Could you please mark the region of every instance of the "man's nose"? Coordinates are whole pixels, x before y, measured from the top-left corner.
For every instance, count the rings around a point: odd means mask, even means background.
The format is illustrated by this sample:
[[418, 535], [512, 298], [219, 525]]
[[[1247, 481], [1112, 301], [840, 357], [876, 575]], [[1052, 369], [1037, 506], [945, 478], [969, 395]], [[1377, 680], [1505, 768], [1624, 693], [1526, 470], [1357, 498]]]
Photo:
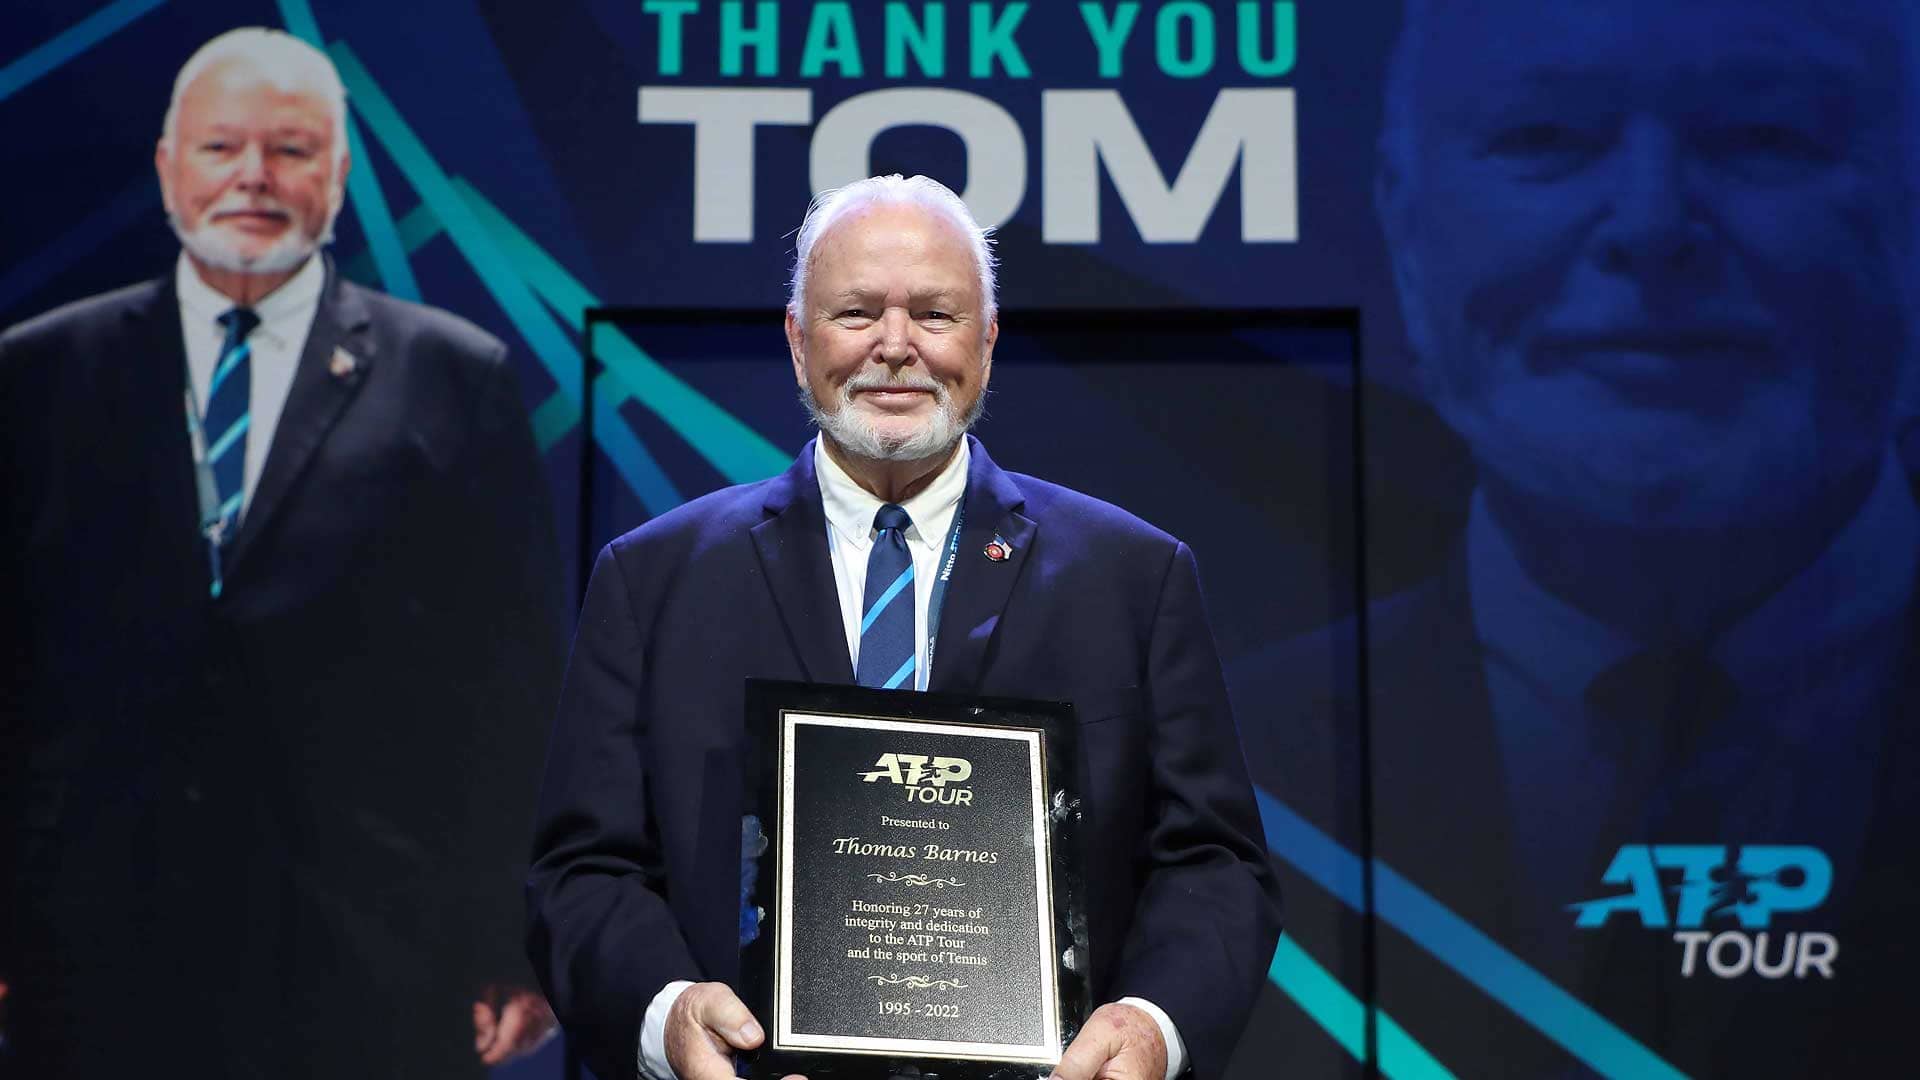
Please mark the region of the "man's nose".
[[1676, 133], [1663, 124], [1644, 121], [1629, 124], [1622, 134], [1611, 198], [1596, 233], [1599, 257], [1609, 269], [1634, 274], [1671, 274], [1695, 267], [1701, 262], [1707, 225], [1688, 186], [1686, 151]]
[[903, 307], [888, 307], [883, 312], [879, 322], [880, 335], [879, 348], [879, 358], [891, 367], [900, 367], [912, 359], [910, 336], [912, 321], [908, 312]]
[[264, 148], [259, 143], [249, 142], [241, 151], [236, 167], [236, 184], [246, 190], [261, 190], [267, 187], [270, 180]]

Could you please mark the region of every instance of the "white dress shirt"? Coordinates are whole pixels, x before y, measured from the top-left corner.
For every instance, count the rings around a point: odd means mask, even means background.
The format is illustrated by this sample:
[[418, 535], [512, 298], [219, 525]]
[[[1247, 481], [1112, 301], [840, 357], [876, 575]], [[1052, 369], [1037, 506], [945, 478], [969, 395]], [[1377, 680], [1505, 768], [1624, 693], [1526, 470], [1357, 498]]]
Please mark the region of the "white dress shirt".
[[[814, 462], [828, 524], [829, 548], [852, 669], [857, 670], [867, 564], [877, 533], [873, 526], [876, 513], [885, 504], [861, 486], [827, 454], [822, 438], [815, 441]], [[919, 650], [916, 685], [924, 690], [931, 675], [931, 659], [928, 655], [930, 599], [950, 529], [966, 489], [970, 455], [968, 442], [963, 438], [952, 460], [923, 490], [899, 504], [912, 521], [904, 534], [914, 567], [915, 640]], [[676, 1080], [664, 1053], [664, 1026], [669, 1009], [691, 982], [678, 980], [665, 986], [650, 1004], [643, 1022], [639, 1061], [642, 1074], [652, 1080]], [[1163, 1035], [1168, 1057], [1166, 1076], [1169, 1080], [1185, 1067], [1185, 1047], [1168, 1014], [1143, 998], [1127, 997], [1119, 1001], [1139, 1007], [1153, 1019]]]
[[[824, 449], [824, 439], [816, 439], [814, 457], [828, 529], [835, 582], [852, 668], [858, 671], [861, 622], [864, 618], [867, 565], [878, 533], [872, 526], [883, 501], [859, 485]], [[904, 535], [913, 564], [916, 688], [924, 690], [931, 672], [927, 650], [931, 596], [950, 530], [966, 487], [970, 451], [964, 438], [949, 464], [924, 489], [899, 504], [912, 520]]]
[[[249, 418], [243, 467], [242, 517], [250, 505], [301, 355], [313, 324], [325, 278], [324, 260], [315, 255], [289, 280], [251, 306], [261, 322], [246, 339], [251, 347], [249, 362]], [[177, 262], [175, 280], [186, 358], [196, 405], [204, 414], [210, 382], [225, 340], [226, 330], [217, 320], [238, 304], [204, 283], [183, 251]]]

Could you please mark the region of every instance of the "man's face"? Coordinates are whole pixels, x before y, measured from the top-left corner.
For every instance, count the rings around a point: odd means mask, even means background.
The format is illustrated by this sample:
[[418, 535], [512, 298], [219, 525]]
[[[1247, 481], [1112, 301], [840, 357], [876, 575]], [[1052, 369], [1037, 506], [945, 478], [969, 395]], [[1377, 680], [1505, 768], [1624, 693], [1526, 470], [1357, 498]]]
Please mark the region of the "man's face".
[[1403, 153], [1387, 153], [1377, 194], [1423, 384], [1439, 412], [1469, 441], [1484, 471], [1523, 498], [1618, 524], [1691, 528], [1790, 517], [1837, 475], [1870, 466], [1889, 440], [1889, 405], [1909, 345], [1905, 305], [1910, 245], [1898, 35], [1879, 7], [1806, 0], [1445, 0], [1435, 3], [1404, 89], [1410, 123]]
[[162, 140], [155, 157], [166, 206], [188, 250], [221, 269], [265, 274], [298, 267], [323, 241], [341, 202], [347, 162], [335, 163], [334, 140], [338, 137], [327, 102], [311, 91], [278, 89], [246, 61], [231, 61], [211, 67], [197, 76], [181, 95], [172, 140]]
[[799, 310], [788, 315], [787, 329], [796, 380], [810, 398], [823, 430], [844, 449], [874, 460], [916, 460], [950, 449], [974, 418], [988, 381], [998, 320], [984, 317], [980, 285], [968, 241], [958, 227], [932, 211], [914, 205], [883, 205], [857, 210], [834, 224], [816, 243]]

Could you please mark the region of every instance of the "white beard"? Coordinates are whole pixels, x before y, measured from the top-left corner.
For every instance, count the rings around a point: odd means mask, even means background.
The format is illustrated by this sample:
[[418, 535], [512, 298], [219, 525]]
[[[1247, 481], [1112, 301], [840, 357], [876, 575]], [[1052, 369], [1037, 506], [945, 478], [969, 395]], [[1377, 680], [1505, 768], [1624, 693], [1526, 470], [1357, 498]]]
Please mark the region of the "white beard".
[[333, 235], [333, 222], [339, 207], [333, 207], [318, 239], [311, 240], [296, 226], [289, 228], [264, 252], [250, 257], [243, 254], [231, 238], [221, 230], [200, 225], [189, 228], [174, 214], [168, 212], [168, 221], [183, 247], [197, 260], [217, 269], [239, 273], [258, 274], [282, 273], [298, 268], [319, 248], [331, 242]]
[[[950, 391], [936, 380], [898, 379], [862, 373], [841, 386], [842, 404], [830, 413], [821, 406], [808, 385], [801, 384], [800, 396], [817, 428], [845, 451], [871, 461], [915, 461], [941, 455], [951, 450], [984, 411], [985, 395], [983, 391], [965, 417], [954, 406]], [[908, 386], [929, 391], [934, 395], [937, 412], [912, 434], [904, 437], [881, 434], [868, 414], [846, 407], [846, 399], [856, 391], [887, 385]]]

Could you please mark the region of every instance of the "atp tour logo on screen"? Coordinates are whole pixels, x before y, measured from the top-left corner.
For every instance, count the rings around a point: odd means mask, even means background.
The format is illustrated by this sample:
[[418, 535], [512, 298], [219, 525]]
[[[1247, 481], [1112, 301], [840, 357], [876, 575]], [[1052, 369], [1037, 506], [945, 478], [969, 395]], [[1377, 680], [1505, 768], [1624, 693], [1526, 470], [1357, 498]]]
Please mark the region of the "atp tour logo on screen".
[[1706, 974], [1726, 980], [1750, 976], [1768, 979], [1834, 978], [1840, 943], [1832, 933], [1781, 928], [1774, 923], [1775, 916], [1801, 917], [1824, 904], [1832, 885], [1832, 863], [1822, 851], [1810, 846], [1622, 845], [1602, 875], [1602, 884], [1626, 887], [1625, 892], [1568, 905], [1578, 929], [1604, 928], [1617, 916], [1651, 930], [1672, 930], [1683, 978]]
[[876, 761], [874, 769], [857, 774], [868, 784], [884, 780], [904, 787], [906, 801], [952, 805], [971, 805], [972, 791], [964, 787], [947, 788], [948, 784], [961, 785], [972, 775], [972, 763], [966, 758], [922, 755], [889, 752], [881, 755]]

